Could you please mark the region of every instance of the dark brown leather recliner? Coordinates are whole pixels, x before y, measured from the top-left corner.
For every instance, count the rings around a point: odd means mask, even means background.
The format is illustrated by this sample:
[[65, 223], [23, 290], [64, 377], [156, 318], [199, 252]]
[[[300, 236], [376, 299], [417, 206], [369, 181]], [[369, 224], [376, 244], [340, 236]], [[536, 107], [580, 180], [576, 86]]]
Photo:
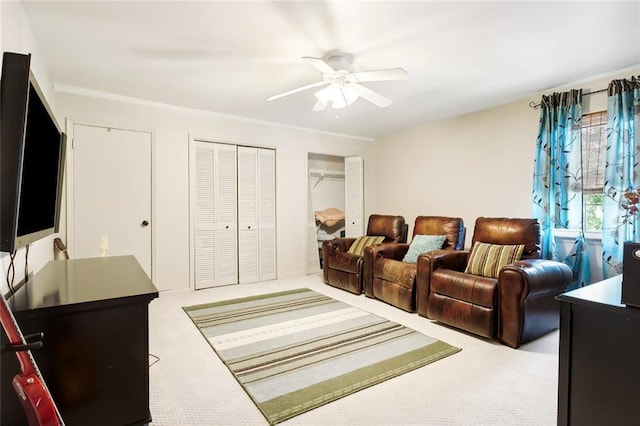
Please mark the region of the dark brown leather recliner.
[[[397, 243], [365, 248], [364, 258], [364, 291], [366, 296], [378, 299], [409, 312], [416, 312], [416, 286], [417, 264], [402, 262], [411, 244], [406, 243]], [[417, 235], [442, 235], [446, 237], [441, 249], [448, 250], [460, 250], [464, 247], [465, 231], [463, 220], [459, 218], [438, 216], [418, 216], [415, 221], [413, 232], [413, 238]]]
[[[564, 291], [573, 278], [569, 267], [563, 263], [540, 259], [541, 236], [539, 222], [535, 219], [477, 218], [470, 251], [426, 253], [418, 258], [417, 299], [418, 314], [487, 338], [496, 338], [504, 344], [517, 349], [521, 344], [541, 336], [559, 326], [559, 304], [554, 297]], [[507, 265], [499, 270], [497, 278], [493, 278], [465, 273], [470, 256], [478, 243], [487, 243], [497, 245], [524, 245], [521, 259]]]
[[[349, 253], [349, 249], [357, 238], [338, 238], [333, 240], [324, 241], [322, 246], [323, 256], [323, 277], [326, 284], [357, 294], [361, 294], [363, 287], [362, 277], [363, 271], [363, 256]], [[366, 236], [384, 236], [383, 243], [398, 242], [406, 242], [407, 228], [404, 217], [399, 216], [373, 214], [369, 217]]]

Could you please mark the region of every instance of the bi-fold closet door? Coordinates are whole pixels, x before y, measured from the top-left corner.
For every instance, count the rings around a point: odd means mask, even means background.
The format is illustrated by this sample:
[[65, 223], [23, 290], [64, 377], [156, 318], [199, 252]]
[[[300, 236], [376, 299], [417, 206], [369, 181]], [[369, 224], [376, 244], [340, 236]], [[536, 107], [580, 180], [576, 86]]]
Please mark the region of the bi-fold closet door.
[[275, 262], [275, 151], [271, 149], [248, 147], [194, 140], [191, 148], [191, 216], [192, 242], [193, 288], [200, 289], [224, 285], [262, 281], [276, 278]]
[[240, 283], [247, 283], [268, 280], [276, 278], [275, 261], [275, 150], [258, 148], [238, 146], [238, 259], [239, 272], [238, 277]]
[[345, 233], [346, 237], [356, 238], [365, 234], [364, 213], [364, 188], [363, 161], [363, 157], [345, 157]]

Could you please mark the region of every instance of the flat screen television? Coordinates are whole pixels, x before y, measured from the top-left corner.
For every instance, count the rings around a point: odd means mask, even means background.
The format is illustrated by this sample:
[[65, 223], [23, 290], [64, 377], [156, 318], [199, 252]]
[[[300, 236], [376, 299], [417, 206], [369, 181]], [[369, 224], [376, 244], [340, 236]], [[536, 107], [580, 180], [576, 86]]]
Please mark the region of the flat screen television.
[[3, 53], [2, 73], [0, 79], [0, 251], [9, 253], [58, 231], [65, 155], [66, 136], [61, 130], [47, 102], [30, 69], [31, 55], [7, 52]]

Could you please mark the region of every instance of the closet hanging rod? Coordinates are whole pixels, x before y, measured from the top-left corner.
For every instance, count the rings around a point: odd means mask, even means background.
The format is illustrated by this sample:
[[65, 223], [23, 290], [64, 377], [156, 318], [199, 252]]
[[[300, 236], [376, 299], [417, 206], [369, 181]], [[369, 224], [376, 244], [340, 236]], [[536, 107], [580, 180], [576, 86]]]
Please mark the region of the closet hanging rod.
[[[603, 88], [605, 89], [601, 89], [590, 92], [583, 93], [582, 96], [587, 96], [599, 93], [604, 92], [608, 90], [607, 88]], [[537, 103], [537, 104], [533, 101], [532, 100], [529, 104], [529, 107], [534, 109], [535, 110], [539, 109], [541, 105], [541, 103]]]
[[343, 178], [345, 177], [345, 173], [341, 171], [335, 170], [315, 169], [311, 169], [310, 168], [309, 173], [311, 177], [330, 178]]

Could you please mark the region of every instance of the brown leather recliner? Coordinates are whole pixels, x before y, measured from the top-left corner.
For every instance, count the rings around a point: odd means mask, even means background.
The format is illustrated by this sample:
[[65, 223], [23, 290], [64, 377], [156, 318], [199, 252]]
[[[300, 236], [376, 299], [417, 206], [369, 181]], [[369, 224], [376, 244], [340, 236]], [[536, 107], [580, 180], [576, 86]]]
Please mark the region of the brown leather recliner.
[[[363, 271], [363, 256], [349, 253], [349, 249], [357, 238], [338, 238], [333, 240], [324, 241], [322, 246], [323, 256], [323, 277], [326, 284], [357, 294], [361, 294], [363, 287], [362, 277]], [[398, 242], [406, 242], [407, 229], [404, 217], [400, 216], [374, 214], [369, 217], [366, 236], [384, 236], [383, 243]]]
[[[541, 336], [559, 326], [559, 305], [554, 296], [563, 293], [572, 279], [572, 273], [569, 267], [563, 263], [540, 259], [540, 248], [541, 236], [539, 222], [535, 219], [477, 218], [470, 251], [428, 253], [419, 257], [417, 284], [418, 314], [487, 338], [496, 338], [504, 344], [517, 349], [521, 344]], [[496, 278], [464, 273], [475, 246], [481, 247], [480, 243], [499, 245], [525, 245], [520, 259], [500, 268]]]
[[[366, 296], [378, 299], [409, 312], [416, 312], [416, 286], [417, 264], [402, 262], [411, 244], [406, 243], [397, 243], [365, 248], [364, 258], [364, 291]], [[414, 240], [416, 235], [444, 235], [446, 238], [441, 248], [445, 250], [461, 250], [464, 246], [465, 230], [462, 218], [435, 216], [418, 216], [415, 221], [413, 232]]]

